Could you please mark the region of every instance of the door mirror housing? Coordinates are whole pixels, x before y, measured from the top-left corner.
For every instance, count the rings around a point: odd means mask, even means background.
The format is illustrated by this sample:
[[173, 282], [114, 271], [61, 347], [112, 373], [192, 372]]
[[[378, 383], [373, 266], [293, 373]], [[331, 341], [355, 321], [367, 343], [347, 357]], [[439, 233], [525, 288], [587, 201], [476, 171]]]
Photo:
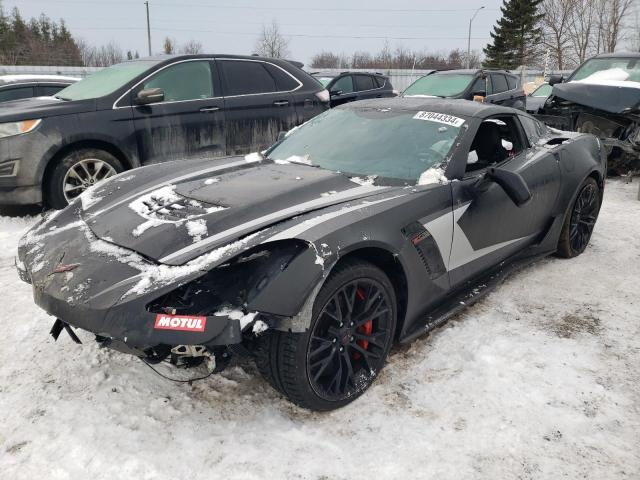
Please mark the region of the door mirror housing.
[[152, 88], [150, 89], [146, 89], [139, 91], [135, 98], [135, 103], [138, 105], [146, 105], [160, 102], [164, 101], [164, 91], [160, 88]]
[[499, 185], [516, 205], [519, 207], [527, 203], [532, 197], [531, 191], [520, 174], [499, 168], [490, 167], [487, 171], [485, 177]]
[[549, 77], [548, 84], [551, 86], [561, 83], [564, 81], [564, 77], [561, 75], [556, 75], [550, 75]]

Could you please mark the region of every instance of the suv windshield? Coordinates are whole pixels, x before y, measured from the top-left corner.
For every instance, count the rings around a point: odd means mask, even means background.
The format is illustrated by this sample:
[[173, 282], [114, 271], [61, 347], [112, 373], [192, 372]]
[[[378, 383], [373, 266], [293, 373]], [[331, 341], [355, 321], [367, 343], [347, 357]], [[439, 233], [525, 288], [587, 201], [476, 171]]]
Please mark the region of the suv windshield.
[[314, 118], [294, 131], [268, 152], [267, 158], [279, 162], [299, 162], [355, 176], [376, 177], [397, 182], [415, 184], [423, 172], [444, 162], [451, 150], [465, 119], [435, 112], [397, 111], [386, 109], [365, 109], [351, 110], [334, 109]]
[[458, 95], [464, 91], [475, 77], [471, 74], [438, 74], [436, 73], [420, 78], [406, 89], [403, 96], [422, 96], [449, 97]]
[[117, 64], [99, 71], [84, 79], [67, 87], [59, 92], [55, 97], [65, 100], [80, 100], [98, 98], [112, 93], [154, 65], [157, 62], [149, 61], [134, 61]]
[[573, 75], [569, 81], [629, 81], [640, 82], [640, 59], [634, 58], [593, 58], [584, 63]]

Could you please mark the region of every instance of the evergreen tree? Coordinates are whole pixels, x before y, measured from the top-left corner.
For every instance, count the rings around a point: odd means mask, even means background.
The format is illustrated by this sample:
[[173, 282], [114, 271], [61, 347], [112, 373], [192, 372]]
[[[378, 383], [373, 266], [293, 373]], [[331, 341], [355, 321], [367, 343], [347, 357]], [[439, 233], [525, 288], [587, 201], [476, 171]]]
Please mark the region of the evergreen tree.
[[484, 67], [492, 68], [515, 69], [522, 65], [528, 65], [540, 52], [543, 34], [541, 24], [542, 16], [539, 12], [539, 6], [543, 0], [504, 0], [501, 9], [502, 15], [491, 33], [492, 42], [488, 44], [484, 50], [486, 57]]

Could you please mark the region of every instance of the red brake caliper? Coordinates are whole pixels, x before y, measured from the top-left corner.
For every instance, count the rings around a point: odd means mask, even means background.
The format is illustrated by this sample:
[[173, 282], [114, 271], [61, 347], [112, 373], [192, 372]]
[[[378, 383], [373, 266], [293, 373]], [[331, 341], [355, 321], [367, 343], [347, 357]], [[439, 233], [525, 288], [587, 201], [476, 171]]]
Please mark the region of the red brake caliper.
[[[373, 321], [369, 320], [357, 329], [358, 332], [366, 335], [370, 335], [373, 331]], [[368, 349], [369, 341], [365, 340], [358, 340], [356, 343], [361, 347], [366, 350]], [[362, 289], [358, 288], [356, 291], [356, 296], [361, 300], [365, 300], [365, 295]], [[360, 358], [360, 354], [358, 352], [354, 352], [353, 355], [354, 359], [358, 360]]]

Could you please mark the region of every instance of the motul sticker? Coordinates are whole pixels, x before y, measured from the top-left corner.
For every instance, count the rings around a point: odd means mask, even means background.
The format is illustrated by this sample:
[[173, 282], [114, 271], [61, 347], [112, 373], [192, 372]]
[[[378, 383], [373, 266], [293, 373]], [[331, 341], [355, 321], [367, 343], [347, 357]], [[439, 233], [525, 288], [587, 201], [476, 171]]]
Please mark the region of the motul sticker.
[[206, 324], [206, 317], [202, 316], [181, 316], [161, 314], [157, 314], [154, 326], [154, 329], [174, 330], [181, 331], [204, 332]]
[[441, 113], [424, 111], [420, 111], [412, 118], [420, 120], [431, 121], [448, 125], [455, 127], [461, 127], [465, 122], [465, 120], [461, 118]]

